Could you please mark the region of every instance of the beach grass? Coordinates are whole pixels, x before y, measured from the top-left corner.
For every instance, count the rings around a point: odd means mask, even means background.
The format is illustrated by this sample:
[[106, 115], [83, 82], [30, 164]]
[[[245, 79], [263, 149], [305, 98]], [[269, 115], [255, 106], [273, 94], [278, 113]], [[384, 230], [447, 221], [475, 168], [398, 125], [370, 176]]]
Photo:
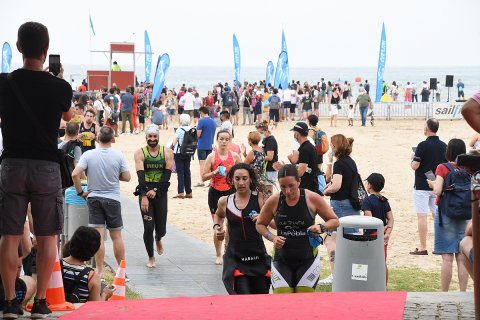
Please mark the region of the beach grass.
[[[436, 292], [440, 291], [440, 277], [439, 272], [432, 272], [424, 271], [418, 268], [393, 268], [389, 270], [389, 280], [387, 288], [387, 291], [397, 291], [420, 292]], [[321, 274], [320, 280], [326, 277], [331, 273], [329, 267], [326, 263], [322, 263]], [[316, 289], [317, 292], [331, 292], [333, 286], [322, 286], [318, 285]], [[458, 289], [458, 284], [453, 281], [449, 289], [453, 291]]]

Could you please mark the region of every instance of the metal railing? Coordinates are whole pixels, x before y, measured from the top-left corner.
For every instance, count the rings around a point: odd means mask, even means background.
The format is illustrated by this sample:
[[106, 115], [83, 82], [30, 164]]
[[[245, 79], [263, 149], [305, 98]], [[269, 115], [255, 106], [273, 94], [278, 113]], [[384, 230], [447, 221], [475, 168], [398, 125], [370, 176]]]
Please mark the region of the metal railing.
[[[374, 117], [377, 119], [381, 119], [390, 120], [394, 118], [397, 119], [427, 119], [433, 116], [433, 110], [434, 104], [429, 102], [414, 103], [402, 102], [383, 102], [374, 104]], [[319, 103], [319, 111], [320, 117], [330, 117], [329, 105], [326, 103]], [[349, 103], [340, 103], [341, 109], [338, 110], [338, 118], [347, 117], [349, 107]], [[359, 109], [357, 106], [356, 117], [359, 116]]]

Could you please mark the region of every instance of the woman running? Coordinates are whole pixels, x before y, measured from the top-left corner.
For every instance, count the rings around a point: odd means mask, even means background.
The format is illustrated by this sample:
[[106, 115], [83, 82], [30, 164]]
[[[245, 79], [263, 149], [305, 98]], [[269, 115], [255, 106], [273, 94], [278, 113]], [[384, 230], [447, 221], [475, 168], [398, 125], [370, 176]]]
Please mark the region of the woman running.
[[[284, 165], [278, 172], [278, 176], [281, 192], [273, 194], [265, 203], [257, 220], [256, 228], [258, 232], [268, 240], [274, 243], [275, 250], [272, 268], [272, 281], [273, 293], [291, 293], [314, 292], [319, 278], [320, 261], [317, 247], [320, 243], [319, 235], [337, 227], [339, 222], [335, 214], [324, 199], [318, 194], [305, 189], [299, 188], [300, 182], [297, 170], [294, 165]], [[277, 235], [274, 235], [266, 228], [273, 218], [277, 227]], [[315, 224], [315, 215], [320, 216], [325, 222], [321, 224]], [[316, 245], [311, 244], [310, 236], [317, 241]]]
[[255, 224], [258, 215], [264, 203], [264, 197], [262, 193], [257, 193], [258, 184], [256, 174], [250, 165], [243, 163], [238, 163], [231, 168], [227, 176], [227, 181], [236, 192], [228, 196], [224, 196], [219, 199], [213, 226], [217, 240], [222, 241], [225, 236], [224, 219], [228, 220], [229, 241], [223, 258], [224, 262], [223, 269], [223, 281], [229, 294], [267, 294], [270, 286], [270, 271], [271, 259], [268, 255], [261, 235], [256, 231]]
[[[229, 151], [228, 147], [231, 140], [231, 135], [229, 131], [221, 129], [217, 134], [217, 149], [208, 155], [202, 170], [202, 179], [204, 182], [211, 179], [208, 195], [208, 203], [213, 220], [216, 210], [217, 212], [218, 201], [222, 196], [226, 196], [232, 194], [231, 185], [226, 181], [226, 177], [230, 169], [237, 163], [241, 161], [239, 154]], [[222, 264], [221, 247], [222, 241], [215, 236], [213, 237], [216, 253], [215, 263], [218, 265]]]

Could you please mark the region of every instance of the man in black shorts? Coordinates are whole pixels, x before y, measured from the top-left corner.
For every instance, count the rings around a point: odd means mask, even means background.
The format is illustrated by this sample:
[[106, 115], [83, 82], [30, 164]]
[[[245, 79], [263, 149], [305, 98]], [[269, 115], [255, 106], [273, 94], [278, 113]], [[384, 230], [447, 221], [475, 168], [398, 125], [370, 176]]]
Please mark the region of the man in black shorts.
[[[60, 172], [57, 154], [57, 138], [60, 119], [67, 121], [71, 119], [70, 107], [72, 98], [72, 92], [70, 84], [63, 80], [63, 70], [62, 66], [57, 76], [43, 71], [49, 46], [49, 36], [47, 28], [42, 23], [28, 22], [19, 27], [18, 34], [17, 47], [22, 55], [24, 64], [22, 68], [11, 73], [8, 82], [5, 74], [0, 75], [0, 115], [2, 122], [3, 143], [4, 147], [0, 183], [0, 196], [3, 200], [0, 212], [0, 251], [2, 255], [0, 266], [5, 294], [5, 312], [22, 316], [23, 312], [18, 305], [15, 292], [15, 282], [18, 263], [18, 247], [24, 226], [28, 203], [31, 202], [34, 230], [37, 241], [37, 266], [38, 282], [35, 300], [31, 315], [42, 317], [50, 313], [45, 301], [46, 291], [56, 257], [56, 235], [62, 231], [63, 213]], [[43, 119], [37, 123], [43, 133], [38, 132], [37, 125], [24, 112], [29, 112], [35, 119]], [[14, 90], [15, 86], [25, 101], [25, 106], [19, 101]]]

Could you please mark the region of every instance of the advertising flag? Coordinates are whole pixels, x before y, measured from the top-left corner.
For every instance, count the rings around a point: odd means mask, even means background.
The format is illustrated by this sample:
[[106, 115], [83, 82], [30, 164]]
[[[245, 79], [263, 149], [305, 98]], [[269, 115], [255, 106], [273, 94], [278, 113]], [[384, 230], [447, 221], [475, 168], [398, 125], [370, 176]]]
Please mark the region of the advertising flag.
[[12, 54], [11, 48], [8, 42], [3, 43], [2, 52], [1, 73], [9, 73], [10, 71], [11, 66]]
[[284, 85], [285, 79], [286, 79], [288, 83], [288, 78], [285, 72], [287, 71], [288, 59], [287, 53], [284, 51], [282, 51], [279, 56], [276, 68], [275, 73], [274, 87], [278, 89], [281, 84], [283, 90], [284, 88], [285, 90]]
[[234, 33], [233, 36], [233, 46], [234, 58], [235, 78], [237, 90], [239, 88], [240, 82], [240, 76], [241, 62], [240, 49], [239, 44], [235, 35]]
[[266, 74], [266, 79], [265, 77], [266, 82], [265, 83], [266, 85], [271, 84], [273, 85], [274, 75], [274, 66], [272, 61], [270, 61], [267, 63]]
[[154, 83], [150, 105], [151, 107], [153, 104], [154, 100], [159, 98], [160, 96], [165, 83], [165, 77], [167, 72], [170, 65], [170, 60], [169, 55], [165, 53], [161, 56], [159, 56], [157, 63], [156, 71], [155, 74]]
[[145, 45], [145, 80], [147, 83], [150, 82], [151, 69], [152, 59], [152, 53], [150, 41], [147, 30], [145, 30], [144, 35], [145, 41], [144, 39]]
[[382, 29], [380, 45], [379, 56], [377, 72], [376, 91], [375, 103], [376, 102], [380, 102], [382, 97], [383, 85], [383, 78], [385, 69], [386, 61], [386, 35], [384, 23], [382, 25]]

